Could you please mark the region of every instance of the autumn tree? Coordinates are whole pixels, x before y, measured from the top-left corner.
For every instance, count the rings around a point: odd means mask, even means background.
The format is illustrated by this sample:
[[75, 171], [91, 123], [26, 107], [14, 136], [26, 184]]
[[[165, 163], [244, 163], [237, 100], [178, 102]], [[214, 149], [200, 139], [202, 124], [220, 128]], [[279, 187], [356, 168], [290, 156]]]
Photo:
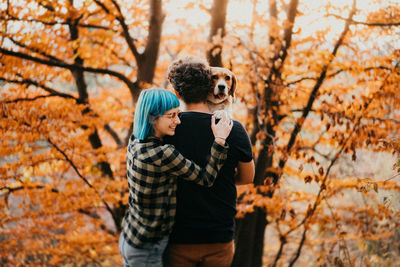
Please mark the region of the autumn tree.
[[222, 42], [225, 35], [226, 14], [227, 10], [228, 0], [214, 0], [212, 6], [210, 10], [211, 19], [210, 26], [209, 41], [211, 46], [207, 52], [207, 58], [210, 66], [223, 67], [222, 60], [222, 52], [223, 44]]
[[0, 79], [2, 83], [1, 96], [1, 186], [1, 202], [2, 246], [11, 247], [1, 252], [3, 262], [13, 264], [55, 264], [67, 261], [79, 262], [90, 258], [98, 260], [115, 253], [116, 238], [126, 206], [126, 185], [124, 163], [126, 138], [129, 134], [132, 121], [133, 106], [141, 89], [153, 83], [161, 38], [163, 16], [161, 1], [97, 1], [40, 1], [3, 1], [1, 5], [1, 40]]
[[[363, 149], [393, 153], [398, 152], [398, 145], [388, 144], [390, 137], [396, 137], [399, 132], [396, 107], [399, 100], [393, 95], [399, 76], [398, 47], [392, 45], [392, 40], [397, 33], [396, 28], [399, 24], [399, 6], [392, 3], [377, 2], [378, 9], [359, 9], [356, 0], [345, 5], [326, 3], [315, 8], [300, 0], [285, 1], [269, 1], [268, 13], [256, 13], [256, 25], [253, 29], [254, 33], [245, 37], [231, 36], [237, 42], [232, 47], [231, 57], [240, 49], [247, 58], [245, 62], [233, 62], [235, 72], [243, 73], [241, 81], [242, 98], [250, 111], [248, 124], [256, 158], [256, 173], [253, 187], [241, 191], [239, 199], [243, 217], [238, 220], [234, 266], [261, 266], [264, 253], [264, 234], [267, 226], [275, 228], [280, 244], [273, 259], [266, 263], [275, 266], [285, 261], [288, 266], [293, 266], [302, 254], [307, 238], [317, 225], [324, 227], [329, 220], [335, 222], [328, 232], [336, 234], [339, 243], [344, 240], [343, 234], [350, 230], [360, 232], [367, 239], [377, 233], [377, 229], [362, 230], [356, 226], [364, 221], [350, 223], [342, 210], [353, 209], [353, 216], [361, 214], [365, 207], [332, 207], [329, 203], [344, 191], [343, 175], [333, 170], [339, 159], [349, 156], [354, 162]], [[311, 36], [301, 32], [307, 29], [297, 22], [310, 14], [323, 14], [315, 20], [329, 18], [333, 26], [319, 29]], [[394, 188], [388, 180], [379, 183], [364, 176], [348, 180], [347, 186], [366, 193], [380, 186]], [[317, 186], [317, 192], [310, 194], [287, 188], [282, 180], [295, 178]], [[343, 253], [343, 244], [339, 244], [341, 256], [334, 259], [337, 265], [339, 261], [349, 264], [353, 263], [347, 253]], [[379, 207], [368, 216], [376, 216], [377, 210], [385, 210], [385, 219], [395, 215], [377, 203]], [[385, 50], [381, 50], [379, 42], [368, 42], [369, 38], [385, 40]], [[256, 43], [256, 38], [265, 40], [265, 44]], [[327, 208], [333, 209], [331, 218], [327, 214]], [[322, 262], [327, 261], [327, 255], [322, 253]], [[248, 95], [252, 91], [252, 100]]]
[[[130, 134], [136, 98], [141, 89], [152, 85], [167, 86], [165, 70], [171, 60], [183, 54], [207, 55], [211, 65], [229, 67], [240, 79], [233, 116], [246, 126], [252, 142], [256, 164], [255, 185], [238, 187], [238, 215], [234, 266], [292, 266], [303, 263], [325, 266], [366, 265], [373, 261], [388, 265], [399, 253], [393, 248], [400, 239], [398, 214], [392, 193], [398, 190], [397, 173], [400, 163], [394, 160], [400, 148], [397, 87], [399, 79], [399, 48], [397, 43], [400, 8], [396, 1], [302, 1], [298, 0], [244, 1], [239, 0], [189, 1], [180, 6], [172, 1], [163, 1], [167, 16], [165, 22], [160, 1], [90, 0], [45, 1], [41, 0], [17, 1], [3, 0], [1, 4], [0, 79], [1, 86], [0, 131], [0, 248], [1, 262], [5, 265], [57, 265], [71, 263], [119, 264], [117, 238], [127, 196], [125, 153], [126, 139]], [[371, 167], [378, 164], [382, 175], [374, 176]], [[201, 18], [191, 24], [189, 13]]]

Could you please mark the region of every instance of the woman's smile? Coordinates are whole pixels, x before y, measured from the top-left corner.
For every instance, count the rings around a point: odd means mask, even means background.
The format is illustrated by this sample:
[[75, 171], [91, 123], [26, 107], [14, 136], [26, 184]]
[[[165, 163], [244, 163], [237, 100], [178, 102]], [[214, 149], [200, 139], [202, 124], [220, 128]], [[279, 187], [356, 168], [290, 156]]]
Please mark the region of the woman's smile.
[[180, 117], [179, 119], [181, 112], [178, 108], [174, 108], [167, 111], [161, 116], [156, 119], [153, 124], [155, 136], [161, 138], [162, 138], [166, 135], [170, 135], [171, 136], [175, 134], [175, 130], [177, 125], [181, 124]]

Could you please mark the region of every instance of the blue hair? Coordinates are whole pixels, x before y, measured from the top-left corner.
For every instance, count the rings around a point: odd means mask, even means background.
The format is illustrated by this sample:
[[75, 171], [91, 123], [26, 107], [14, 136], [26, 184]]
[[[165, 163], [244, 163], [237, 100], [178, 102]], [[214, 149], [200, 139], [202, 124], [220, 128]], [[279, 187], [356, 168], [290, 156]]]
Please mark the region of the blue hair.
[[153, 88], [144, 90], [140, 93], [136, 107], [134, 118], [134, 122], [133, 133], [136, 138], [142, 140], [154, 134], [153, 122], [156, 118], [165, 114], [165, 112], [171, 109], [179, 107], [179, 101], [176, 95], [170, 91], [163, 89]]

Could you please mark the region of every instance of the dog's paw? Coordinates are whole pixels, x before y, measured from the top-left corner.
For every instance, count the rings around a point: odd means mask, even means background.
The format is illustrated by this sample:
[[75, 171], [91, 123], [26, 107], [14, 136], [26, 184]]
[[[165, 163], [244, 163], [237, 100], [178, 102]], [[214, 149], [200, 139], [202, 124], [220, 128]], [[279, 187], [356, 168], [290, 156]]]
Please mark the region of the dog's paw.
[[214, 116], [216, 119], [220, 119], [224, 117], [226, 117], [232, 119], [229, 113], [225, 110], [217, 110], [213, 112]]

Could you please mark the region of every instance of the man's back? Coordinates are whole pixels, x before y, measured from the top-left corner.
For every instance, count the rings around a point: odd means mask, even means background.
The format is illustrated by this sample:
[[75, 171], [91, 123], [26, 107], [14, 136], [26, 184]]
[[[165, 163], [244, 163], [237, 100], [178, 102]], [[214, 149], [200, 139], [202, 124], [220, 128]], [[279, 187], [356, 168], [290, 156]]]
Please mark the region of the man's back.
[[[234, 233], [234, 219], [236, 212], [236, 190], [234, 177], [235, 171], [239, 161], [244, 162], [248, 162], [252, 160], [252, 154], [251, 147], [248, 136], [242, 125], [238, 122], [234, 120], [234, 126], [227, 140], [229, 146], [228, 157], [217, 178], [214, 184], [211, 188], [204, 188], [193, 183], [182, 180], [178, 180], [177, 202], [177, 211], [174, 228], [170, 238], [170, 243], [185, 244], [199, 244], [222, 243], [229, 242], [233, 239]], [[210, 126], [211, 114], [196, 112], [184, 112], [182, 118], [182, 123], [176, 129], [175, 136], [166, 139], [166, 142], [173, 144], [184, 156], [194, 161], [201, 166], [205, 166], [208, 163], [210, 147], [214, 139]]]

